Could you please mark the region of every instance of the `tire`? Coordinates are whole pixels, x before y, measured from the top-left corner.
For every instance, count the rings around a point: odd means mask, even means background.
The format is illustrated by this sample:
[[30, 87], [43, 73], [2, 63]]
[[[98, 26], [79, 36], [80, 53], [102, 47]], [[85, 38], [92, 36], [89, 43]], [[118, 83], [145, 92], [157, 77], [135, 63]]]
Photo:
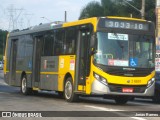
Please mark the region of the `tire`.
[[129, 97], [123, 96], [118, 96], [114, 98], [114, 99], [116, 103], [117, 104], [122, 105], [127, 103], [129, 99], [127, 98]]
[[70, 77], [66, 79], [64, 87], [64, 98], [65, 98], [67, 102], [74, 102], [78, 101], [79, 96], [78, 95], [74, 93], [74, 89], [72, 79], [71, 77]]
[[160, 91], [156, 90], [154, 95], [152, 99], [154, 103], [160, 103]]
[[22, 78], [21, 83], [21, 93], [24, 95], [28, 95], [32, 93], [32, 89], [27, 87], [27, 79], [25, 74]]

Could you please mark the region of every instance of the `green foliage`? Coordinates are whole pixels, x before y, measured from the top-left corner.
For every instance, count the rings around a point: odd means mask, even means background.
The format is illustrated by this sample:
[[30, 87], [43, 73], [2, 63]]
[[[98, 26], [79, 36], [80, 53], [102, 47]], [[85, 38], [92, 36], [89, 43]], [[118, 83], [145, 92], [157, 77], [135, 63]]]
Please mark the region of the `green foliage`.
[[146, 7], [145, 5], [146, 8], [145, 13], [145, 17], [146, 19], [151, 21], [156, 22], [156, 18], [155, 9], [155, 3], [156, 5], [155, 0], [146, 0]]
[[[145, 19], [148, 20], [155, 22], [156, 22], [155, 9], [155, 0], [145, 0]], [[129, 13], [133, 15], [133, 17], [137, 18], [141, 18], [141, 16], [140, 12], [137, 11], [133, 8], [127, 5], [125, 5], [126, 9], [126, 11], [127, 9]], [[133, 0], [129, 2], [131, 4], [140, 10], [141, 10], [141, 8], [142, 0]]]
[[103, 10], [99, 2], [94, 1], [89, 3], [82, 9], [82, 10], [80, 14], [79, 20], [80, 19], [89, 18], [90, 17], [94, 17], [103, 16]]
[[103, 8], [104, 12], [104, 15], [107, 16], [126, 16], [126, 11], [125, 13], [126, 8], [125, 10], [121, 0], [101, 0], [101, 4]]
[[[140, 12], [136, 10], [132, 7], [127, 4], [122, 0], [101, 0], [101, 3], [95, 2], [96, 1], [91, 2], [84, 7], [81, 12], [80, 15], [79, 19], [81, 19], [95, 16], [99, 17], [100, 16], [119, 16], [128, 17], [132, 14], [133, 17], [137, 18], [141, 18], [141, 16]], [[148, 20], [155, 22], [156, 21], [155, 12], [155, 0], [145, 0], [145, 19]], [[141, 10], [141, 8], [142, 0], [131, 0], [127, 2], [134, 6], [138, 9]]]
[[0, 60], [2, 60], [4, 52], [5, 45], [6, 41], [6, 36], [7, 38], [8, 31], [4, 31], [0, 29]]
[[0, 61], [4, 60], [3, 59], [3, 55], [0, 55]]

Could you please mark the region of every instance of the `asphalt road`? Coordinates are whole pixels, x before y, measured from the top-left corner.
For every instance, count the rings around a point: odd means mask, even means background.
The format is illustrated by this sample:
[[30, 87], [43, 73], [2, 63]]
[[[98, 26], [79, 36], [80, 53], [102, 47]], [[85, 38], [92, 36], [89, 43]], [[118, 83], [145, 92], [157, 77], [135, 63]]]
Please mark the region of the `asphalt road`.
[[[106, 119], [104, 116], [111, 116], [107, 118], [112, 120], [115, 119], [121, 120], [125, 119], [130, 120], [156, 120], [160, 119], [160, 117], [147, 117], [142, 115], [148, 113], [148, 111], [160, 111], [160, 104], [154, 104], [151, 99], [142, 99], [136, 98], [135, 101], [129, 101], [127, 104], [123, 105], [116, 105], [114, 101], [112, 100], [94, 97], [95, 98], [86, 97], [82, 97], [80, 98], [80, 102], [76, 103], [69, 103], [67, 102], [63, 99], [59, 97], [56, 93], [52, 92], [39, 92], [38, 94], [29, 96], [25, 96], [20, 93], [20, 88], [8, 86], [4, 81], [3, 78], [3, 71], [0, 71], [0, 112], [7, 111], [51, 111], [51, 116], [55, 115], [55, 113], [58, 114], [58, 117], [54, 117], [40, 118], [43, 119], [57, 119], [59, 120], [64, 119], [68, 120], [77, 119], [83, 119], [81, 118], [88, 120]], [[153, 112], [153, 115], [157, 115], [157, 112]], [[29, 118], [32, 119], [41, 119], [39, 118]], [[3, 119], [7, 119], [1, 117], [0, 120]], [[69, 113], [65, 112], [63, 111], [69, 111]], [[113, 116], [117, 116], [113, 118], [110, 117]], [[16, 118], [11, 118], [16, 120], [18, 119]], [[129, 111], [135, 111], [133, 112], [127, 112]], [[87, 113], [89, 117], [85, 117], [87, 116]], [[95, 117], [97, 115], [100, 117]], [[82, 111], [83, 112], [78, 112], [78, 111]], [[130, 113], [132, 113], [131, 117]], [[138, 116], [135, 115], [137, 114]], [[75, 115], [76, 117], [73, 116]]]

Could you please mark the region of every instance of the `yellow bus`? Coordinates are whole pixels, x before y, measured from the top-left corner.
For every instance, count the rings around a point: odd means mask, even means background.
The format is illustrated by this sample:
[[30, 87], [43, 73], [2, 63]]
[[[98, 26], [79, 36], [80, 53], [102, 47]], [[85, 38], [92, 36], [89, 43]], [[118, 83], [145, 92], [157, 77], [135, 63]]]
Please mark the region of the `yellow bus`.
[[130, 96], [153, 96], [154, 92], [155, 80], [155, 30], [154, 25], [152, 22], [140, 19], [132, 18], [106, 16], [108, 17], [95, 17], [66, 23], [56, 24], [53, 23], [43, 24], [23, 30], [17, 30], [13, 31], [8, 35], [7, 40], [5, 53], [4, 72], [5, 80], [9, 85], [21, 87], [21, 92], [25, 95], [41, 90], [55, 91], [61, 95], [63, 94], [65, 98], [69, 103], [78, 100], [80, 95], [86, 95], [90, 96], [94, 95], [103, 96], [109, 96], [113, 98], [117, 104], [125, 104], [128, 100]]

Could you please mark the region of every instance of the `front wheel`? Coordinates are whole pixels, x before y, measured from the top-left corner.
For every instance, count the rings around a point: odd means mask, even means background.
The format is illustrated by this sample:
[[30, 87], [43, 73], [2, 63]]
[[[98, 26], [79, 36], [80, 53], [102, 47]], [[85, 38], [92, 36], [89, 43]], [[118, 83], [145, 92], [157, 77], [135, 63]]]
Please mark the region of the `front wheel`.
[[22, 78], [21, 83], [21, 93], [25, 95], [26, 95], [30, 94], [32, 90], [30, 89], [32, 88], [28, 88], [27, 85], [27, 79], [25, 74]]
[[76, 102], [78, 99], [78, 95], [74, 93], [74, 92], [73, 88], [74, 90], [72, 79], [70, 76], [68, 79], [67, 77], [67, 79], [64, 86], [64, 95], [65, 99], [69, 102]]
[[114, 99], [116, 103], [117, 104], [122, 105], [127, 103], [128, 101], [128, 97], [124, 96], [116, 96]]

